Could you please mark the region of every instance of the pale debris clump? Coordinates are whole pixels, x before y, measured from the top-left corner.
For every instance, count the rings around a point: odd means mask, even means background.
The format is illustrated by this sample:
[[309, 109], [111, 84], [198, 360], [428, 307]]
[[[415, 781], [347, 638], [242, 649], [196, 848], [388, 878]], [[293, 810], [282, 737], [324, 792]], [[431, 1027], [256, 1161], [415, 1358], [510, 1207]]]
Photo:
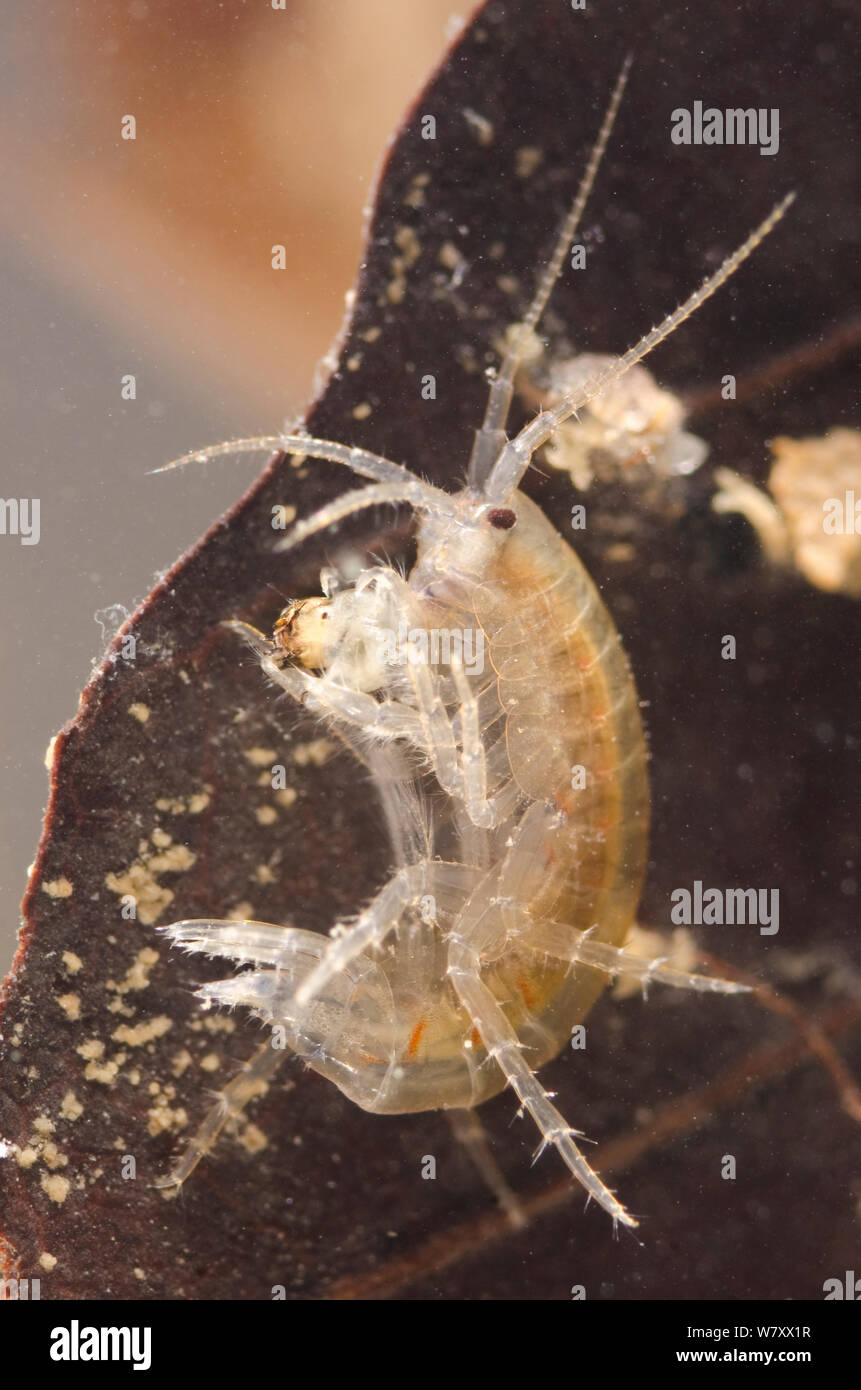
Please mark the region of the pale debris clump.
[[248, 1122], [238, 1135], [238, 1142], [251, 1154], [259, 1153], [268, 1145], [268, 1138], [256, 1124]]
[[[578, 490], [587, 490], [596, 477], [616, 479], [623, 470], [647, 467], [666, 477], [690, 474], [700, 467], [709, 452], [704, 441], [684, 430], [685, 411], [680, 398], [660, 387], [647, 369], [638, 364], [571, 419], [561, 425], [543, 451], [547, 464], [569, 474]], [[527, 336], [523, 364], [517, 380], [518, 393], [530, 405], [552, 405], [613, 364], [613, 356], [586, 353], [565, 359], [549, 358], [538, 336], [532, 331]], [[507, 329], [507, 342], [523, 330], [517, 323]]]
[[151, 985], [150, 974], [154, 966], [159, 961], [159, 952], [151, 947], [144, 947], [137, 954], [122, 980], [118, 982], [112, 979], [105, 980], [105, 989], [123, 995], [130, 992], [143, 991]]
[[195, 864], [196, 856], [186, 845], [174, 844], [158, 853], [152, 853], [146, 841], [142, 841], [139, 847], [139, 857], [122, 873], [108, 873], [105, 878], [106, 887], [115, 894], [135, 898], [137, 920], [143, 925], [149, 926], [155, 923], [173, 899], [174, 892], [158, 883], [158, 876], [165, 873], [184, 873]]
[[741, 512], [754, 528], [768, 558], [777, 565], [794, 565], [815, 588], [861, 598], [861, 520], [855, 508], [861, 501], [861, 430], [836, 427], [823, 436], [796, 440], [781, 435], [770, 443], [774, 460], [767, 486], [773, 497], [730, 469], [716, 469], [715, 478], [719, 489], [711, 503], [716, 512]]
[[530, 178], [544, 158], [544, 153], [541, 148], [533, 146], [523, 146], [516, 151], [515, 162], [515, 170], [517, 177], [524, 179]]
[[405, 296], [408, 272], [413, 268], [421, 253], [421, 245], [412, 227], [402, 225], [394, 232], [394, 241], [400, 253], [393, 256], [391, 260], [392, 277], [386, 288], [386, 298], [390, 304], [400, 304]]
[[76, 1021], [80, 1019], [81, 1015], [81, 1005], [80, 996], [75, 993], [67, 993], [55, 997], [56, 1001], [67, 1017], [71, 1021]]
[[155, 804], [157, 810], [175, 815], [181, 815], [187, 813], [195, 815], [199, 814], [209, 805], [213, 789], [211, 785], [205, 784], [202, 792], [194, 793], [186, 801], [176, 797], [165, 797], [157, 799]]
[[293, 750], [293, 759], [296, 764], [303, 767], [311, 765], [318, 767], [323, 766], [335, 751], [336, 746], [331, 740], [321, 737], [296, 746]]
[[71, 896], [74, 890], [72, 883], [64, 876], [55, 880], [42, 882], [42, 891], [52, 898], [66, 898]]
[[[421, 172], [413, 177], [403, 201], [404, 205], [414, 208], [424, 207], [426, 200], [425, 190], [431, 179], [430, 172]], [[366, 342], [374, 342], [380, 335], [380, 330], [376, 328], [371, 328], [361, 335]], [[372, 332], [375, 336], [371, 337]]]
[[98, 1038], [92, 1038], [77, 1046], [76, 1051], [87, 1063], [83, 1073], [84, 1079], [108, 1086], [113, 1084], [126, 1061], [128, 1054], [122, 1050], [109, 1059], [105, 1059], [105, 1043]]
[[130, 993], [147, 989], [150, 985], [150, 972], [159, 958], [159, 953], [152, 948], [146, 947], [140, 950], [122, 980], [118, 982], [110, 977], [104, 983], [105, 989], [114, 993], [115, 997], [111, 998], [107, 1006], [109, 1012], [123, 1015], [130, 1018], [134, 1016], [136, 1006], [133, 1001], [125, 1002], [125, 997]]
[[174, 1076], [178, 1078], [182, 1076], [187, 1069], [192, 1063], [193, 1059], [189, 1051], [185, 1047], [175, 1054], [171, 1061], [171, 1069]]
[[[12, 1141], [4, 1140], [0, 1146], [0, 1157], [13, 1156], [19, 1168], [27, 1170], [40, 1161], [49, 1172], [42, 1175], [41, 1182], [43, 1189], [51, 1195], [46, 1184], [49, 1174], [68, 1165], [69, 1159], [61, 1150], [55, 1140], [51, 1137], [55, 1129], [55, 1122], [47, 1115], [40, 1115], [34, 1119], [31, 1132], [26, 1143], [22, 1146]], [[62, 1118], [68, 1118], [67, 1114], [61, 1110]], [[67, 1097], [73, 1093], [67, 1093]]]
[[[686, 927], [676, 927], [671, 934], [666, 934], [634, 924], [630, 929], [624, 945], [625, 952], [637, 958], [651, 961], [658, 960], [678, 970], [689, 973], [696, 970], [699, 958], [694, 938]], [[634, 977], [621, 975], [614, 982], [613, 997], [619, 1000], [643, 994], [643, 980]]]
[[188, 1124], [188, 1114], [182, 1106], [173, 1107], [171, 1103], [176, 1099], [176, 1088], [171, 1084], [166, 1082], [163, 1086], [155, 1081], [150, 1083], [148, 1090], [153, 1099], [153, 1103], [147, 1111], [147, 1128], [150, 1135], [156, 1137], [165, 1132], [177, 1132]]
[[103, 1085], [112, 1085], [117, 1078], [121, 1068], [127, 1059], [127, 1053], [119, 1052], [116, 1056], [106, 1061], [91, 1060], [84, 1069], [84, 1078], [89, 1081], [93, 1081]]
[[469, 127], [480, 145], [486, 147], [493, 143], [495, 132], [493, 123], [485, 116], [471, 108], [463, 108], [463, 115]]
[[133, 1047], [142, 1046], [163, 1036], [172, 1026], [172, 1020], [165, 1015], [160, 1015], [154, 1018], [140, 1022], [134, 1027], [124, 1024], [118, 1026], [111, 1035], [113, 1040]]
[[71, 1121], [77, 1120], [84, 1113], [84, 1107], [77, 1097], [74, 1091], [70, 1089], [65, 1092], [59, 1112], [62, 1118]]
[[188, 1125], [188, 1115], [183, 1107], [171, 1108], [166, 1097], [160, 1097], [153, 1106], [147, 1110], [147, 1128], [150, 1135], [156, 1137], [165, 1132], [176, 1132]]
[[201, 1028], [213, 1034], [221, 1032], [232, 1033], [236, 1030], [236, 1021], [228, 1015], [210, 1015], [201, 1020], [196, 1020], [191, 1023], [192, 1031], [199, 1031], [197, 1026], [198, 1022]]
[[244, 757], [250, 762], [252, 766], [260, 768], [268, 768], [277, 763], [278, 755], [275, 749], [259, 746], [255, 746], [244, 750]]
[[65, 1201], [71, 1185], [68, 1179], [55, 1174], [42, 1174], [40, 1185], [50, 1200], [60, 1205]]

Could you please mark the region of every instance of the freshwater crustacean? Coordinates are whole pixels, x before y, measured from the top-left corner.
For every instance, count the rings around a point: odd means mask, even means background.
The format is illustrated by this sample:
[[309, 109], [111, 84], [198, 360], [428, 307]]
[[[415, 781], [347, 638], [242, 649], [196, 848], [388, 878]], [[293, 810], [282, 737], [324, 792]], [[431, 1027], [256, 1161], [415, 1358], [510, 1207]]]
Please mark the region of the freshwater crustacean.
[[351, 923], [336, 923], [329, 937], [283, 924], [211, 919], [178, 922], [163, 929], [175, 944], [253, 968], [200, 989], [207, 1006], [245, 1006], [272, 1026], [272, 1035], [222, 1094], [165, 1185], [183, 1183], [224, 1126], [270, 1078], [288, 1047], [368, 1112], [390, 1113], [473, 1108], [509, 1085], [540, 1131], [542, 1149], [552, 1145], [587, 1191], [618, 1222], [638, 1224], [587, 1163], [568, 1124], [537, 1077], [542, 1064], [558, 1054], [610, 978], [619, 974], [707, 991], [733, 992], [742, 986], [680, 971], [623, 949], [635, 919], [647, 849], [648, 795], [645, 748], [636, 692], [616, 627], [575, 551], [519, 487], [535, 453], [565, 421], [612, 386], [714, 293], [772, 229], [792, 199], [787, 197], [701, 287], [638, 343], [537, 415], [510, 441], [504, 430], [523, 348], [540, 319], [587, 201], [625, 87], [625, 65], [577, 194], [522, 324], [508, 334], [462, 491], [449, 494], [375, 453], [299, 434], [220, 445], [188, 458], [273, 446], [308, 459], [333, 459], [370, 480], [299, 523], [280, 548], [295, 546], [363, 508], [386, 502], [410, 505], [418, 515], [417, 558], [408, 575], [379, 562], [345, 582], [327, 572], [322, 595], [286, 605], [270, 639], [240, 621], [229, 624], [257, 651], [264, 674], [342, 738], [370, 770], [389, 829], [391, 879]]

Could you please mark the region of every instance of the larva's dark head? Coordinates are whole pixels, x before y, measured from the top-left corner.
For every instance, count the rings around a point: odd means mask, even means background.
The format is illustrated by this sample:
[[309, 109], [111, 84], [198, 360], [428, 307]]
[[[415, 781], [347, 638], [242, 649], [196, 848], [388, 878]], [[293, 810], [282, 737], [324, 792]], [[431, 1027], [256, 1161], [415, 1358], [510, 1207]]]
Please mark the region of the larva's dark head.
[[331, 601], [324, 596], [291, 600], [282, 611], [273, 628], [273, 642], [282, 658], [311, 671], [322, 669], [325, 665], [324, 648], [328, 632], [328, 624], [331, 614]]

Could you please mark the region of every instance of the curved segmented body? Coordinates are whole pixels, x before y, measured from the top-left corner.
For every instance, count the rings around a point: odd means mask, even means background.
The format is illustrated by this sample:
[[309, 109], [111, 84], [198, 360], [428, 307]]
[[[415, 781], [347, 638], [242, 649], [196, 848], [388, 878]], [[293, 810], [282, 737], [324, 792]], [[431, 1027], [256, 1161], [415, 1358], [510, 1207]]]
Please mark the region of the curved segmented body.
[[[292, 546], [367, 505], [385, 501], [409, 503], [420, 516], [417, 559], [408, 580], [384, 565], [368, 569], [347, 587], [287, 606], [270, 640], [243, 623], [232, 623], [259, 653], [264, 673], [338, 733], [370, 769], [388, 826], [393, 863], [392, 878], [351, 924], [337, 924], [329, 938], [288, 926], [211, 920], [182, 922], [165, 929], [183, 947], [251, 964], [255, 969], [203, 988], [207, 1003], [246, 1006], [273, 1025], [290, 1048], [366, 1110], [391, 1113], [476, 1106], [508, 1085], [591, 1196], [617, 1220], [637, 1225], [578, 1152], [575, 1135], [535, 1076], [537, 1067], [558, 1053], [611, 976], [621, 973], [702, 990], [732, 992], [740, 987], [636, 959], [622, 949], [637, 907], [647, 848], [648, 800], [646, 757], [635, 688], [615, 625], [576, 554], [518, 486], [534, 453], [563, 421], [615, 382], [713, 293], [782, 215], [786, 200], [704, 285], [637, 345], [507, 441], [504, 428], [522, 347], [540, 317], [591, 187], [625, 85], [625, 67], [580, 188], [519, 334], [515, 332], [494, 384], [470, 464], [469, 485], [453, 496], [420, 481], [401, 466], [362, 450], [297, 434], [274, 442], [307, 458], [333, 458], [373, 481], [299, 524], [280, 548]], [[267, 1045], [230, 1085], [167, 1181], [181, 1184], [212, 1145], [222, 1125], [274, 1071], [273, 1047]]]
[[[485, 804], [499, 803], [506, 812], [492, 828], [473, 824], [460, 797], [443, 794], [432, 801], [436, 860], [424, 852], [410, 863], [409, 908], [408, 945], [402, 938], [376, 965], [391, 994], [394, 1008], [357, 1041], [363, 1056], [346, 1082], [343, 1061], [311, 1061], [367, 1110], [394, 1112], [478, 1104], [506, 1086], [499, 1068], [489, 1067], [474, 1022], [450, 981], [450, 943], [481, 906], [482, 961], [487, 965], [486, 984], [503, 1009], [535, 1067], [558, 1053], [607, 980], [588, 966], [570, 970], [570, 956], [555, 960], [530, 938], [530, 923], [564, 922], [574, 935], [594, 928], [594, 941], [620, 946], [630, 928], [639, 896], [647, 843], [648, 798], [644, 744], [635, 690], [616, 629], [584, 567], [532, 501], [519, 493], [512, 501], [517, 524], [502, 535], [489, 564], [462, 578], [445, 601], [409, 584], [397, 601], [414, 630], [462, 632], [473, 626], [485, 637], [485, 670], [470, 683], [487, 775]], [[451, 663], [438, 666], [433, 677], [447, 720], [459, 717]], [[398, 613], [385, 614], [374, 594], [361, 621], [366, 629], [397, 623]], [[389, 679], [388, 692], [394, 699], [410, 678], [399, 673]], [[433, 917], [415, 910], [423, 898], [433, 899]], [[414, 573], [423, 578], [422, 552]]]
[[[462, 601], [432, 602], [430, 612], [414, 609], [430, 630], [465, 631], [473, 624], [485, 637], [485, 671], [474, 682], [482, 750], [488, 769], [486, 797], [511, 808], [495, 827], [483, 828], [464, 818], [458, 797], [434, 804], [435, 838], [443, 858], [482, 872], [479, 880], [443, 895], [431, 864], [425, 890], [437, 900], [433, 931], [447, 940], [472, 891], [482, 901], [501, 900], [482, 920], [489, 986], [515, 1028], [534, 1067], [557, 1053], [607, 980], [594, 970], [578, 969], [532, 948], [527, 921], [557, 921], [580, 933], [594, 927], [594, 939], [620, 946], [630, 927], [639, 897], [647, 843], [648, 797], [643, 738], [635, 690], [615, 626], [580, 561], [535, 505], [519, 493], [511, 502], [518, 522], [503, 537], [489, 564], [461, 579]], [[449, 962], [443, 951], [416, 988], [416, 950], [391, 953], [381, 965], [398, 1003], [403, 1035], [396, 1057], [397, 1079], [376, 1096], [353, 1094], [368, 1109], [400, 1110], [479, 1103], [506, 1085], [498, 1069], [484, 1067], [482, 1044], [463, 1050], [475, 1026], [446, 978]], [[509, 929], [509, 904], [516, 904], [521, 919]], [[441, 667], [438, 679], [442, 688], [451, 683], [450, 668]], [[411, 1009], [403, 1006], [411, 986], [417, 1002]]]

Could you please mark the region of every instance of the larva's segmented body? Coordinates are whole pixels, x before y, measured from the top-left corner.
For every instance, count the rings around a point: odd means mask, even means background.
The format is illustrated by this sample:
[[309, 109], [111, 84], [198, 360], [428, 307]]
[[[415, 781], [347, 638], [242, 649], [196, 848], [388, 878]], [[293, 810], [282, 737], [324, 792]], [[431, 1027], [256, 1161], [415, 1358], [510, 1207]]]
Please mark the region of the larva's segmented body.
[[[533, 455], [561, 423], [609, 387], [718, 288], [783, 214], [785, 201], [697, 292], [637, 345], [534, 419], [510, 442], [503, 433], [523, 344], [538, 322], [583, 209], [621, 98], [627, 68], [620, 78], [584, 179], [519, 334], [513, 335], [495, 380], [464, 490], [452, 495], [422, 482], [400, 465], [361, 450], [301, 435], [222, 446], [203, 455], [266, 445], [343, 463], [373, 483], [339, 498], [296, 527], [284, 549], [377, 502], [409, 503], [420, 516], [417, 560], [407, 580], [388, 566], [371, 567], [342, 589], [323, 576], [324, 597], [288, 604], [270, 639], [241, 623], [234, 623], [259, 654], [265, 674], [338, 733], [370, 769], [389, 829], [393, 876], [355, 921], [326, 937], [285, 925], [209, 920], [177, 923], [165, 930], [183, 946], [254, 967], [200, 991], [207, 1003], [245, 1006], [276, 1027], [289, 1047], [367, 1111], [386, 1112], [473, 1108], [508, 1085], [583, 1186], [617, 1221], [637, 1225], [586, 1162], [568, 1125], [537, 1078], [536, 1069], [559, 1052], [610, 976], [620, 973], [698, 989], [730, 992], [740, 987], [640, 960], [622, 950], [636, 910], [646, 856], [648, 813], [646, 756], [635, 688], [612, 620], [577, 556], [534, 503], [517, 489]], [[240, 1110], [284, 1054], [267, 1044], [228, 1088], [168, 1181], [180, 1184], [212, 1145], [227, 1116]], [[501, 1177], [485, 1171], [503, 1201]]]

